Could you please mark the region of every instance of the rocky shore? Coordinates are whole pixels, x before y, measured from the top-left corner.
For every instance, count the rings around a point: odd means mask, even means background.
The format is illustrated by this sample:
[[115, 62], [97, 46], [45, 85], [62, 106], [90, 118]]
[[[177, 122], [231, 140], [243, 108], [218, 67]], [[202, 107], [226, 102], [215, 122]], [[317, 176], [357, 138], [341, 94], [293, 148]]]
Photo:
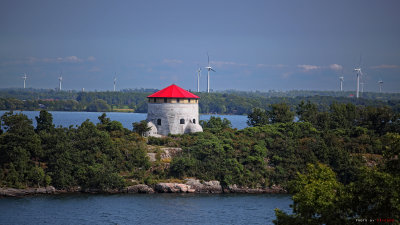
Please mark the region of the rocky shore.
[[206, 182], [194, 179], [186, 179], [184, 183], [158, 183], [153, 186], [142, 184], [135, 185], [120, 189], [110, 190], [88, 189], [83, 189], [79, 187], [67, 190], [58, 190], [51, 186], [39, 188], [28, 188], [24, 189], [6, 188], [0, 188], [0, 197], [19, 197], [32, 195], [51, 194], [74, 193], [106, 193], [110, 194], [125, 193], [147, 193], [145, 194], [157, 193], [231, 193], [288, 193], [282, 187], [273, 185], [273, 186], [265, 188], [254, 188], [242, 187], [235, 185], [231, 185], [227, 187], [221, 186], [219, 181], [210, 181]]

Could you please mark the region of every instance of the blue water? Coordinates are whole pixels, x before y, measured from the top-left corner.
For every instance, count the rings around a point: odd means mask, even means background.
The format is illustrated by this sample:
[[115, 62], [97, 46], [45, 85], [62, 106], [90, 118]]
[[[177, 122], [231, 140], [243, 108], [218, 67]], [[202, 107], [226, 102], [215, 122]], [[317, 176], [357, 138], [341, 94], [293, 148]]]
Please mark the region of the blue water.
[[[99, 123], [98, 117], [103, 113], [99, 112], [73, 112], [53, 111], [49, 111], [53, 116], [53, 123], [57, 126], [69, 127], [71, 125], [79, 125], [87, 119], [94, 123]], [[147, 114], [143, 113], [126, 113], [110, 112], [106, 112], [107, 116], [112, 120], [120, 121], [125, 128], [132, 129], [132, 123], [140, 121], [146, 119]], [[247, 116], [237, 115], [200, 115], [200, 120], [209, 120], [210, 117], [213, 116], [224, 118], [226, 118], [231, 121], [233, 128], [242, 129], [246, 127]], [[33, 120], [35, 126], [36, 126], [36, 122], [35, 117], [39, 115], [39, 111], [22, 111], [22, 113], [27, 115], [31, 119]], [[0, 115], [3, 115], [5, 111], [0, 111]]]
[[152, 194], [112, 195], [97, 195], [76, 194], [72, 195], [44, 196], [37, 196], [21, 198], [6, 198], [0, 199], [0, 223], [5, 225], [12, 224], [175, 224], [267, 224], [273, 224], [271, 220], [275, 219], [274, 209], [279, 208], [287, 212], [291, 212], [289, 206], [292, 202], [289, 195], [271, 195], [227, 194], [212, 195], [202, 194]]

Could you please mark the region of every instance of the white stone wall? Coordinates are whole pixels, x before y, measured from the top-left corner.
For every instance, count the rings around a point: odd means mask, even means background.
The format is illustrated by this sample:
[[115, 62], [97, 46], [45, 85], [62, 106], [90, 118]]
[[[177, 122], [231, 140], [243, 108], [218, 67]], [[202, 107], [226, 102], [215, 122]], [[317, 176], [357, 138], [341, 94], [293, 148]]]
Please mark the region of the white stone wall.
[[[175, 134], [183, 134], [187, 125], [188, 125], [190, 121], [196, 120], [196, 124], [199, 124], [199, 113], [198, 104], [191, 104], [169, 103], [148, 103], [148, 108], [147, 121], [153, 123], [157, 128], [157, 132], [162, 135]], [[161, 119], [161, 126], [157, 124], [157, 119]], [[181, 119], [185, 119], [185, 124], [180, 124]]]

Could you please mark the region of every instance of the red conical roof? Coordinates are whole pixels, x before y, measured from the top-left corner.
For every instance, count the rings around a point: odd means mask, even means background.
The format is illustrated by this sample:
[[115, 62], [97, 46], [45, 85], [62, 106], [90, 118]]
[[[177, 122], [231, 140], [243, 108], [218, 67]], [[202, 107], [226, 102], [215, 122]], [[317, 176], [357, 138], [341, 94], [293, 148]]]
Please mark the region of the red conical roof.
[[148, 96], [146, 97], [151, 98], [189, 98], [196, 99], [200, 98], [198, 96], [193, 94], [188, 91], [185, 90], [174, 84], [171, 85], [155, 93]]

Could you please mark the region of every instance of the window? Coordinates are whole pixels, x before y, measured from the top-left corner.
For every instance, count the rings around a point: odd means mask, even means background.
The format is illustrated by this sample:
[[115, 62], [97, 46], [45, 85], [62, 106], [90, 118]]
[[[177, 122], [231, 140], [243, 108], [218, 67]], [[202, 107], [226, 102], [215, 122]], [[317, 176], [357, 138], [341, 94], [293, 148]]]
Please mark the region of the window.
[[156, 102], [156, 98], [154, 98], [154, 104]]
[[157, 125], [161, 125], [161, 119], [157, 119]]
[[164, 98], [164, 103], [167, 103], [167, 98]]
[[193, 118], [193, 123], [196, 124], [196, 120], [194, 119]]
[[188, 99], [189, 104], [191, 101], [191, 99]]
[[148, 101], [149, 102], [152, 100], [149, 98]]
[[177, 103], [181, 102], [180, 101], [179, 97], [177, 100]]
[[184, 119], [180, 119], [180, 124], [185, 124], [185, 120]]

